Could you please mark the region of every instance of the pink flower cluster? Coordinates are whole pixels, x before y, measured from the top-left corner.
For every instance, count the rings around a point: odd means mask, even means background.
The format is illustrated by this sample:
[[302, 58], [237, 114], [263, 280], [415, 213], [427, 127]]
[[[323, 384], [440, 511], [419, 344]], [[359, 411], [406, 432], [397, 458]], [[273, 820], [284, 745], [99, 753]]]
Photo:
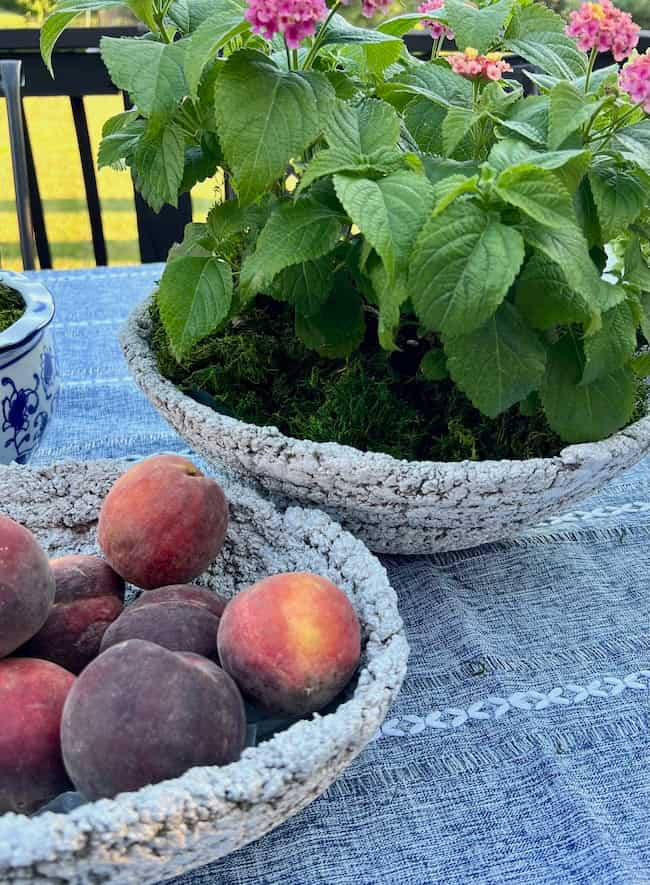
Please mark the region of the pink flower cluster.
[[[441, 22], [434, 19], [423, 19], [422, 24], [428, 28], [434, 40], [442, 37], [446, 37], [450, 39], [454, 38], [454, 33]], [[426, 0], [418, 6], [417, 11], [423, 13], [434, 11], [442, 8], [444, 4], [444, 0]]]
[[389, 11], [391, 0], [362, 0], [362, 7], [361, 11], [363, 16], [367, 18], [371, 18], [378, 13], [384, 15]]
[[650, 113], [650, 49], [643, 55], [635, 54], [623, 68], [619, 76], [619, 85], [622, 90], [628, 93], [633, 102], [641, 104], [646, 113]]
[[463, 52], [450, 53], [446, 57], [454, 72], [460, 74], [469, 79], [484, 79], [497, 81], [501, 79], [504, 73], [512, 70], [511, 66], [502, 59], [502, 54], [494, 52], [482, 55], [475, 49], [469, 47]]
[[610, 0], [600, 0], [600, 2], [584, 2], [578, 10], [571, 13], [569, 23], [565, 29], [568, 36], [577, 38], [579, 48], [586, 53], [595, 48], [598, 52], [611, 51], [617, 62], [623, 61], [638, 44], [640, 27], [634, 23], [630, 14], [617, 9]]
[[325, 0], [249, 0], [245, 17], [250, 23], [254, 32], [270, 40], [277, 33], [283, 34], [290, 49], [297, 49], [303, 39], [314, 36], [317, 22], [324, 21], [328, 13]]

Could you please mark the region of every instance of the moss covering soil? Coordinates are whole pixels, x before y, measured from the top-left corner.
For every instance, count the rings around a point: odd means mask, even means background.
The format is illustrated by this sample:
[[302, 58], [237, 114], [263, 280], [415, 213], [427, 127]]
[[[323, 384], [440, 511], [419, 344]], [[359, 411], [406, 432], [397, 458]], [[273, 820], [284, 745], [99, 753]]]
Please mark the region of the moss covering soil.
[[400, 341], [401, 350], [391, 355], [378, 348], [375, 330], [370, 329], [363, 347], [347, 359], [327, 360], [304, 346], [295, 336], [292, 310], [279, 302], [259, 300], [251, 310], [222, 331], [200, 342], [181, 366], [174, 359], [155, 302], [152, 306], [153, 344], [160, 372], [185, 392], [221, 412], [260, 426], [272, 425], [288, 436], [320, 442], [338, 442], [364, 451], [383, 452], [402, 459], [445, 461], [549, 457], [558, 454], [565, 444], [548, 426], [540, 410], [526, 418], [516, 406], [495, 419], [485, 418], [449, 380], [432, 382], [417, 375], [423, 352], [418, 342]]
[[0, 333], [6, 330], [18, 320], [23, 314], [25, 310], [25, 305], [20, 295], [15, 291], [0, 283]]

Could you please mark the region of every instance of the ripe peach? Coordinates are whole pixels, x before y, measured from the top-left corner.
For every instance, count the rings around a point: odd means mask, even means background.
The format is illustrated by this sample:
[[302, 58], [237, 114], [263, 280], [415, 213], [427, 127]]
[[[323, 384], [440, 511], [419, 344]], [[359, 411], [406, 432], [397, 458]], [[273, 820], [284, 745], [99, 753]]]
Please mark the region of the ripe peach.
[[62, 760], [59, 734], [61, 717], [65, 700], [75, 680], [73, 675], [52, 663], [33, 659], [17, 658], [0, 661], [0, 709], [2, 713], [0, 732], [0, 814], [10, 811], [29, 814], [70, 786]]
[[83, 669], [99, 652], [101, 640], [107, 628], [122, 612], [125, 587], [124, 582], [101, 557], [86, 555], [71, 555], [52, 560], [50, 564], [55, 577], [56, 589], [54, 604], [43, 628], [19, 650], [19, 654], [51, 661], [76, 674], [80, 673]]
[[92, 662], [78, 678], [65, 704], [61, 726], [62, 748], [66, 769], [77, 790], [87, 799], [107, 797], [179, 776], [192, 767], [227, 764], [238, 759], [245, 745], [246, 723], [243, 702], [237, 686], [223, 670], [211, 661], [193, 654], [175, 653], [149, 642], [133, 639], [111, 647]]
[[26, 529], [7, 517], [0, 516], [0, 658], [8, 655], [34, 635], [45, 622], [54, 598], [55, 582], [47, 557], [32, 534]]
[[360, 625], [353, 607], [344, 593], [327, 579], [309, 573], [289, 573], [267, 578], [242, 592], [229, 603], [221, 619], [218, 635], [218, 650], [222, 665], [233, 677], [241, 689], [270, 713], [300, 715], [319, 710], [333, 700], [349, 681], [358, 666], [360, 655]]
[[131, 639], [140, 639], [152, 642], [172, 651], [191, 652], [213, 659], [217, 658], [217, 631], [219, 622], [227, 601], [213, 592], [194, 585], [178, 585], [147, 592], [127, 608], [105, 633], [101, 645], [102, 652], [115, 644]]
[[228, 524], [228, 506], [223, 491], [217, 482], [205, 476], [188, 459], [174, 455], [161, 455], [149, 458], [133, 467], [117, 481], [104, 501], [99, 518], [98, 535], [100, 545], [109, 563], [117, 573], [140, 588], [149, 589], [191, 581], [204, 571], [222, 548]]

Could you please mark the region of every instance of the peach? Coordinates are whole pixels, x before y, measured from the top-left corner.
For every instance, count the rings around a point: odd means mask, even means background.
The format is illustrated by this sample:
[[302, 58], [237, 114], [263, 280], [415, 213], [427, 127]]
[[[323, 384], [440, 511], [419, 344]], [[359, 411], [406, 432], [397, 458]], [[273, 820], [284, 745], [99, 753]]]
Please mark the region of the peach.
[[221, 619], [218, 635], [218, 650], [222, 666], [235, 680], [243, 692], [271, 714], [301, 715], [321, 709], [334, 699], [350, 680], [359, 664], [360, 652], [360, 625], [353, 607], [345, 594], [327, 579], [309, 573], [289, 573], [267, 578], [242, 592], [229, 603]]
[[51, 560], [50, 565], [55, 576], [56, 590], [54, 604], [44, 625], [38, 633], [19, 649], [19, 654], [51, 661], [77, 675], [99, 652], [101, 640], [107, 628], [122, 612], [125, 587], [124, 582], [101, 557], [87, 555], [71, 555]]
[[54, 599], [55, 591], [55, 580], [46, 555], [31, 532], [7, 517], [0, 515], [0, 658], [8, 655], [34, 635], [45, 622]]
[[162, 646], [170, 651], [191, 652], [213, 659], [217, 658], [217, 632], [219, 621], [226, 605], [226, 600], [212, 592], [194, 585], [178, 585], [146, 592], [133, 604], [128, 607], [104, 634], [101, 647], [102, 651], [120, 642], [132, 639], [146, 640]]
[[222, 765], [238, 760], [245, 745], [246, 723], [243, 701], [237, 686], [221, 668], [205, 658], [188, 653], [175, 653], [147, 641], [133, 639], [111, 647], [88, 665], [78, 678], [65, 703], [61, 726], [62, 749], [66, 769], [77, 790], [88, 800], [107, 797], [179, 776], [194, 766]]
[[117, 481], [105, 499], [99, 517], [98, 535], [100, 546], [113, 569], [128, 581], [143, 589], [151, 589], [191, 581], [204, 571], [223, 547], [228, 521], [228, 506], [223, 491], [217, 482], [205, 476], [186, 458], [174, 455], [160, 455], [144, 460], [132, 468]]
[[64, 702], [75, 681], [74, 676], [52, 663], [33, 659], [17, 658], [0, 661], [0, 709], [2, 713], [0, 732], [0, 814], [7, 812], [30, 813], [69, 787], [69, 783], [62, 760], [59, 731]]

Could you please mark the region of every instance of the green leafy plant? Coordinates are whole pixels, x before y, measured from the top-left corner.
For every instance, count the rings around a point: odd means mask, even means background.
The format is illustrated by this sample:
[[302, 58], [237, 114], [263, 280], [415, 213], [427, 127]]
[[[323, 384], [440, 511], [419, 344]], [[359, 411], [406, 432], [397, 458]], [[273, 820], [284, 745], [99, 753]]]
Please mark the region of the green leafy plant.
[[[155, 305], [170, 353], [180, 367], [206, 351], [206, 342], [267, 316], [265, 335], [287, 335], [268, 320], [271, 302], [289, 312], [296, 344], [316, 360], [342, 366], [378, 356], [405, 387], [423, 382], [470, 401], [482, 423], [514, 412], [539, 432], [540, 421], [567, 443], [602, 439], [629, 423], [638, 404], [638, 375], [647, 374], [647, 358], [636, 355], [641, 334], [650, 339], [650, 268], [647, 263], [650, 172], [650, 99], [626, 94], [617, 65], [595, 71], [596, 52], [584, 53], [559, 16], [533, 0], [497, 0], [476, 5], [457, 0], [434, 1], [371, 28], [354, 27], [321, 0], [290, 0], [291, 13], [281, 17], [275, 0], [131, 0], [126, 4], [151, 30], [143, 38], [103, 38], [101, 52], [115, 85], [129, 94], [135, 107], [105, 123], [98, 163], [129, 168], [142, 195], [157, 210], [208, 177], [229, 197], [217, 201], [204, 223], [189, 225], [183, 242], [171, 249]], [[429, 62], [410, 56], [401, 37], [423, 19], [436, 34], [454, 32], [457, 52], [441, 55], [439, 39]], [[62, 29], [82, 11], [113, 5], [112, 0], [61, 0], [41, 31], [45, 61]], [[527, 75], [538, 93], [526, 96], [519, 81], [504, 78], [515, 54], [537, 69]], [[643, 56], [633, 71], [635, 94], [642, 88]], [[382, 3], [365, 0], [364, 11], [372, 14]], [[625, 40], [633, 47], [634, 28], [626, 23]]]
[[23, 314], [25, 310], [25, 305], [19, 294], [14, 290], [0, 283], [0, 333], [6, 330], [18, 320]]

